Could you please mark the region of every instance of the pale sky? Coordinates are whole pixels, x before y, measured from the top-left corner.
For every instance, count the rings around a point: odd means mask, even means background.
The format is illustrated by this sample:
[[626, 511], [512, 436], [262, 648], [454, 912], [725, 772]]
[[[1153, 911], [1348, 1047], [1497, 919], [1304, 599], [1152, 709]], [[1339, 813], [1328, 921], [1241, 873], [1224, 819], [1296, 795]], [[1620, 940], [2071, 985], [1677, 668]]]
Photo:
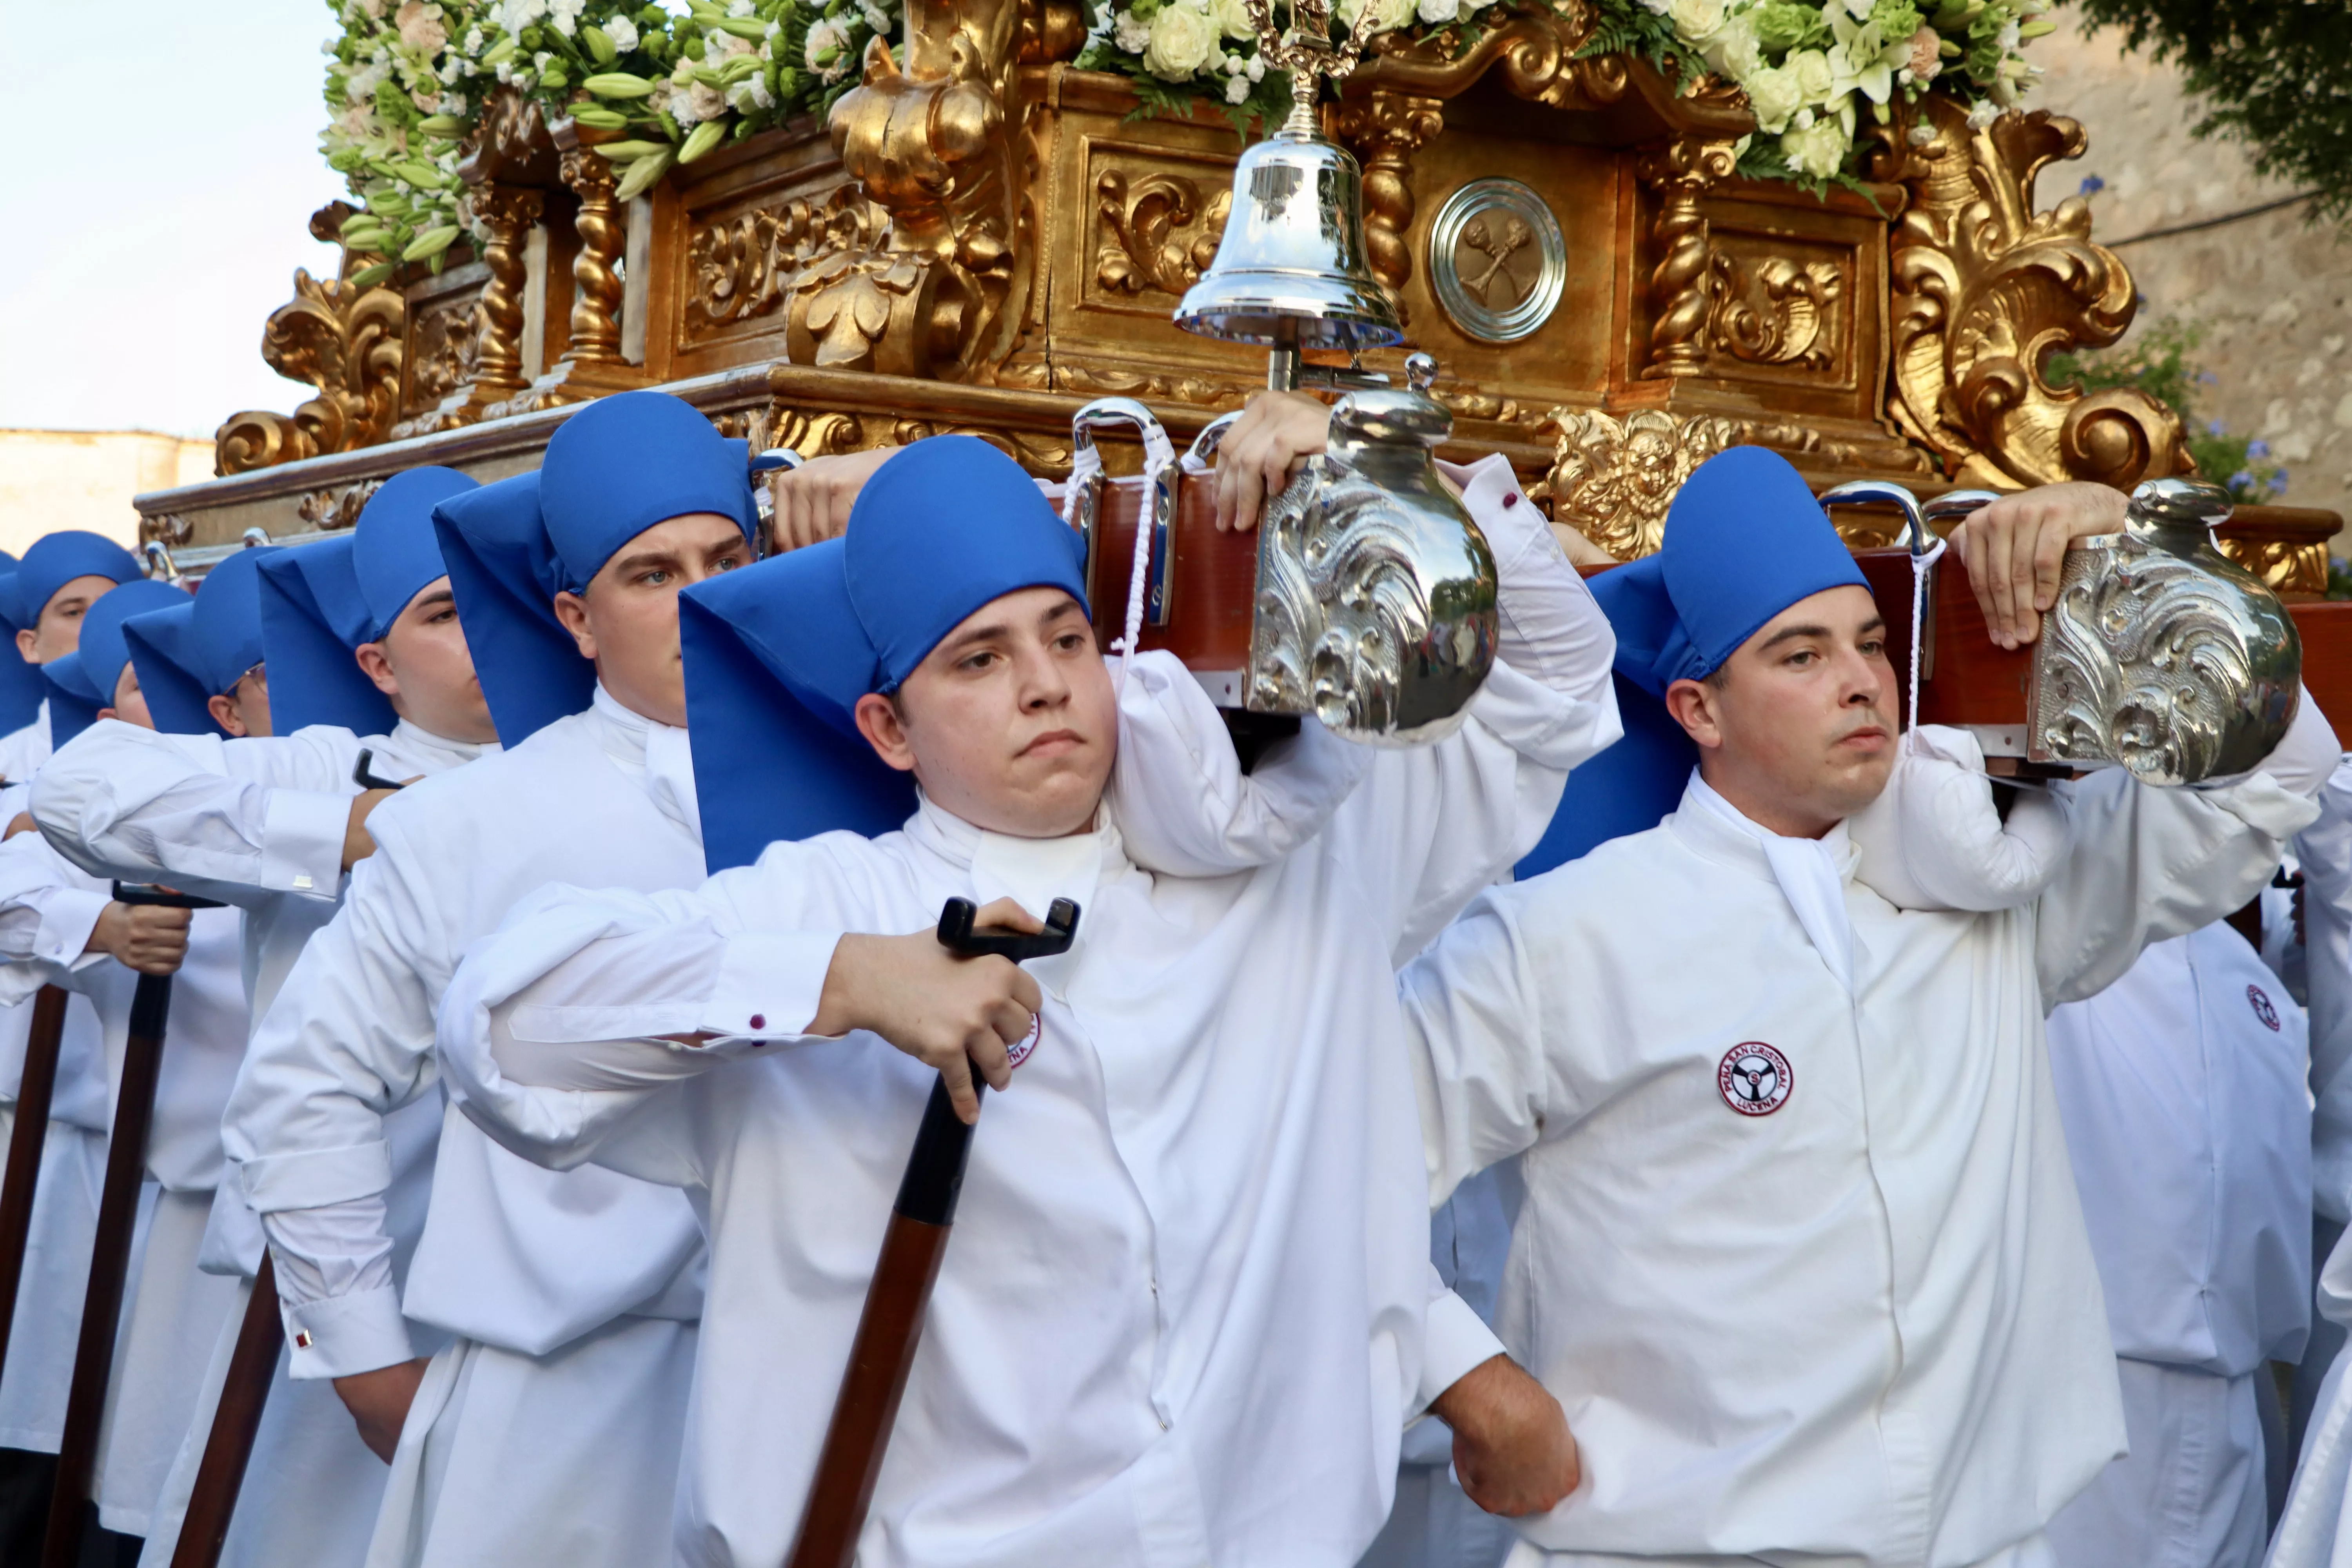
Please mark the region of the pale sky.
[[318, 47], [334, 24], [325, 0], [238, 0], [209, 5], [137, 0], [64, 6], [0, 0], [0, 36], [15, 41], [10, 145], [0, 163], [0, 427], [142, 428], [208, 437], [228, 414], [251, 407], [290, 412], [308, 394], [264, 364], [257, 350], [266, 316], [289, 299], [295, 268], [332, 274], [335, 252], [308, 236], [307, 215], [343, 192], [317, 151], [324, 60]]

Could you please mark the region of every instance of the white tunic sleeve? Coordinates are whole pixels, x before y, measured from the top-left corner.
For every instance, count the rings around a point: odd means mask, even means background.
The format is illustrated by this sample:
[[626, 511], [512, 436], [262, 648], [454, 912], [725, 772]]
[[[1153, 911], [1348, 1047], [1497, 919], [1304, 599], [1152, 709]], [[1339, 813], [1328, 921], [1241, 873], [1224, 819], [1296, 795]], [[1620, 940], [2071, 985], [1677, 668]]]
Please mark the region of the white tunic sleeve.
[[354, 787], [348, 779], [356, 744], [347, 731], [321, 726], [284, 737], [225, 741], [217, 736], [169, 736], [115, 721], [101, 721], [58, 752], [41, 771], [33, 789], [32, 815], [60, 852], [95, 875], [167, 881], [206, 897], [239, 904], [286, 892], [331, 902], [339, 891], [344, 835]]
[[362, 862], [341, 910], [310, 942], [256, 1033], [224, 1121], [224, 1144], [278, 1254], [295, 1377], [337, 1377], [406, 1360], [411, 1352], [390, 1270], [383, 1194], [391, 1183], [392, 1159], [383, 1118], [433, 1086], [431, 954], [443, 949], [431, 903], [418, 898], [405, 845], [386, 831], [374, 856]]
[[1339, 808], [1325, 841], [1356, 866], [1371, 904], [1363, 913], [1394, 934], [1393, 956], [1400, 963], [1422, 948], [1476, 893], [1507, 872], [1539, 839], [1556, 810], [1570, 770], [1616, 742], [1622, 732], [1611, 677], [1615, 643], [1608, 623], [1536, 507], [1521, 496], [1507, 459], [1496, 455], [1453, 474], [1496, 555], [1500, 590], [1501, 636], [1496, 664], [1457, 733], [1436, 745], [1379, 753], [1365, 781]]
[[[772, 910], [774, 889], [794, 879], [765, 875], [800, 847], [778, 844], [756, 866], [721, 874], [699, 889], [650, 893], [551, 887], [518, 904], [496, 941], [476, 945], [452, 982], [440, 1008], [440, 1047], [450, 1096], [487, 1133], [520, 1156], [562, 1171], [591, 1160], [646, 1180], [689, 1185], [700, 1176], [690, 1154], [644, 1114], [667, 1086], [771, 1046], [801, 1038], [817, 1009], [840, 930], [746, 930], [731, 896], [739, 888], [760, 887], [763, 922], [792, 918], [790, 910]], [[620, 1146], [606, 1145], [625, 1127], [631, 1134]], [[704, 1037], [692, 1046], [666, 1037]]]
[[1520, 917], [1528, 888], [1506, 888], [1484, 894], [1399, 974], [1399, 991], [1421, 1121], [1432, 1207], [1441, 1205], [1467, 1176], [1534, 1146], [1561, 1095], [1544, 1048], [1562, 1025], [1547, 1017], [1539, 976]]
[[2313, 1132], [2314, 1204], [2318, 1213], [2340, 1224], [2352, 1218], [2352, 762], [2342, 762], [2318, 793], [2320, 816], [2295, 838], [2295, 851], [2305, 879], [2305, 969], [2309, 1004], [2312, 1089], [2315, 1100]]
[[2073, 851], [2037, 906], [2036, 955], [2045, 1008], [2095, 994], [2124, 975], [2146, 946], [2221, 920], [2255, 896], [2285, 854], [2291, 840], [2320, 814], [2315, 796], [2342, 754], [2340, 746], [2306, 691], [2292, 731], [2262, 769], [2237, 781], [2210, 787], [2158, 788], [2138, 784], [2118, 767], [2058, 788], [2071, 819]]
[[0, 1006], [23, 1002], [46, 983], [68, 984], [71, 973], [109, 959], [107, 953], [86, 952], [97, 921], [111, 900], [107, 892], [92, 889], [35, 833], [25, 833], [0, 845]]

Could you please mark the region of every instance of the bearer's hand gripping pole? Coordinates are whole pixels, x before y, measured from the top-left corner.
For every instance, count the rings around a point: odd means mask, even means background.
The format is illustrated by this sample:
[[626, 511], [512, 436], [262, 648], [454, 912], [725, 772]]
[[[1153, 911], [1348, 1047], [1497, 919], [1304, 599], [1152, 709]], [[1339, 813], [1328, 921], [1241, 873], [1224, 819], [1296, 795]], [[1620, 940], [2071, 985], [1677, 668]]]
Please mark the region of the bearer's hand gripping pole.
[[[788, 1568], [850, 1568], [919, 1337], [923, 1318], [954, 1218], [973, 1129], [957, 1116], [943, 1080], [930, 1092], [886, 1234], [799, 1530], [787, 1561]], [[940, 944], [964, 956], [998, 955], [1016, 963], [1066, 952], [1075, 938], [1080, 910], [1070, 900], [1053, 901], [1042, 933], [973, 929], [977, 911], [970, 900], [949, 899], [936, 931]], [[986, 1084], [974, 1073], [974, 1093], [984, 1093]]]

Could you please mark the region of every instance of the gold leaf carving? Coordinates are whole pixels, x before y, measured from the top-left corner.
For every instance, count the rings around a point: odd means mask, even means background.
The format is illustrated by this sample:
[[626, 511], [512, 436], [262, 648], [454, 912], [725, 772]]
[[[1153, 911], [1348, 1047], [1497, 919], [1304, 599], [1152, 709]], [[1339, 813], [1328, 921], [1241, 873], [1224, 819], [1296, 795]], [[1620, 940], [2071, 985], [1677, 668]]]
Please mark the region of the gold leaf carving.
[[1531, 499], [1549, 501], [1554, 521], [1571, 525], [1620, 561], [1629, 561], [1657, 550], [1673, 495], [1701, 461], [1741, 439], [1737, 423], [1715, 416], [1681, 416], [1660, 409], [1638, 410], [1621, 416], [1560, 407], [1550, 410], [1538, 432], [1555, 434], [1554, 463], [1543, 481], [1529, 491]]
[[1148, 290], [1181, 297], [1213, 260], [1230, 213], [1231, 187], [1220, 186], [1204, 208], [1194, 181], [1161, 174], [1143, 174], [1131, 182], [1126, 173], [1105, 171], [1097, 181], [1097, 208], [1108, 236], [1097, 256], [1097, 281], [1102, 288], [1133, 296]]
[[400, 294], [384, 287], [357, 288], [346, 280], [321, 280], [299, 268], [294, 277], [295, 299], [271, 314], [263, 331], [262, 357], [278, 374], [316, 388], [318, 395], [289, 416], [261, 410], [231, 415], [215, 435], [215, 471], [227, 476], [322, 454], [352, 450], [385, 440], [396, 410], [401, 377], [405, 305]]
[[340, 531], [353, 526], [364, 506], [381, 486], [382, 479], [362, 480], [339, 489], [331, 487], [304, 494], [297, 503], [297, 512], [302, 521], [323, 531]]
[[1836, 305], [1846, 290], [1843, 271], [1831, 262], [1801, 262], [1780, 256], [1763, 258], [1751, 268], [1742, 266], [1739, 258], [1718, 248], [1710, 256], [1707, 289], [1710, 299], [1706, 334], [1707, 351], [1759, 364], [1797, 364], [1808, 369], [1827, 369], [1834, 363], [1839, 338]]
[[2327, 592], [2328, 552], [2326, 542], [2301, 542], [2291, 540], [2221, 536], [2215, 542], [2221, 552], [2276, 593], [2323, 595]]
[[687, 246], [688, 330], [711, 329], [774, 313], [781, 308], [812, 261], [833, 252], [874, 250], [888, 234], [889, 214], [853, 185], [844, 184], [817, 202], [796, 197], [778, 208], [763, 208], [693, 229]]
[[964, 380], [1004, 359], [1017, 342], [1032, 269], [1031, 249], [1013, 242], [1022, 223], [1017, 148], [1025, 142], [1014, 75], [1022, 6], [1017, 0], [905, 0], [903, 66], [878, 37], [868, 47], [862, 83], [834, 104], [828, 132], [845, 169], [892, 219], [880, 250], [850, 258], [793, 294], [787, 348], [796, 362]]
[[[2136, 312], [2136, 289], [2121, 258], [2092, 241], [2090, 208], [2079, 196], [2037, 213], [2032, 185], [2040, 170], [2054, 160], [2080, 155], [2087, 141], [2079, 123], [2042, 111], [2007, 114], [1972, 130], [1961, 107], [1933, 96], [1892, 128], [1878, 172], [1908, 185], [1912, 199], [1890, 235], [1892, 355], [1888, 413], [1903, 430], [1941, 457], [1961, 483], [2007, 487], [2088, 479], [2125, 487], [2189, 468], [2178, 416], [2135, 388], [2092, 394], [2050, 386], [2041, 369], [2051, 353], [2106, 346], [2121, 336]], [[1925, 135], [1916, 146], [1906, 130], [1915, 123]]]

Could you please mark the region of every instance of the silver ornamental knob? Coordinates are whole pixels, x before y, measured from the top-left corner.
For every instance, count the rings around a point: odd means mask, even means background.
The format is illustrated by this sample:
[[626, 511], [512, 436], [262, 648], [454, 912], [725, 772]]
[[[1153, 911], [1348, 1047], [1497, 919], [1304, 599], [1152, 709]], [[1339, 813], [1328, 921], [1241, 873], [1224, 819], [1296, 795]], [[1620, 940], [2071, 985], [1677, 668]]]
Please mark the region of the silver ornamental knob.
[[1405, 390], [1359, 390], [1340, 398], [1331, 412], [1328, 445], [1268, 507], [1261, 521], [1252, 650], [1244, 705], [1253, 711], [1313, 715], [1336, 733], [1376, 744], [1412, 745], [1440, 740], [1456, 729], [1492, 666], [1499, 630], [1495, 559], [1480, 531], [1437, 475], [1432, 454], [1451, 435], [1451, 414], [1423, 389], [1433, 379], [1435, 363], [1421, 355], [1426, 374]]
[[2031, 758], [2081, 766], [2119, 764], [2149, 784], [2184, 784], [2238, 775], [2256, 767], [2283, 739], [2294, 716], [2300, 689], [2300, 640], [2285, 607], [2269, 588], [2215, 548], [2211, 531], [2231, 514], [2228, 492], [2202, 481], [2171, 479], [2145, 482], [2132, 494], [2125, 532], [2076, 541], [2065, 559], [2058, 596], [2036, 645], [2029, 725]]

